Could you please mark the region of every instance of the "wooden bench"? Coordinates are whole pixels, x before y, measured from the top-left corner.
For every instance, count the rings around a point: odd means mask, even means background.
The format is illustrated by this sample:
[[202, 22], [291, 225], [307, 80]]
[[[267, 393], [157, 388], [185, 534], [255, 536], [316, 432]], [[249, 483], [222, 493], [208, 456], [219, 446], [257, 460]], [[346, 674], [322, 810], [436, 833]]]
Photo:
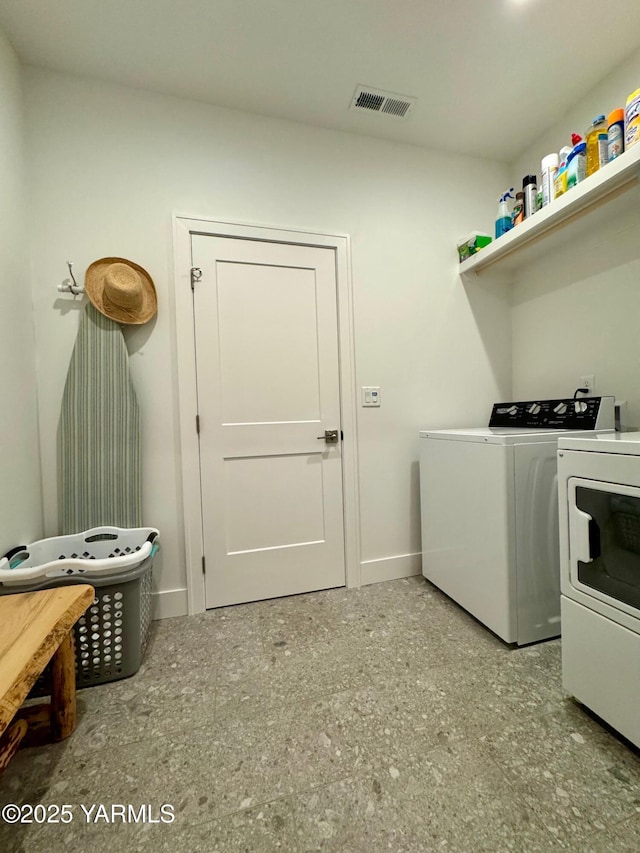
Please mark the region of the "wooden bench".
[[[50, 741], [60, 741], [72, 734], [76, 723], [76, 682], [73, 625], [94, 601], [94, 590], [90, 585], [83, 584], [59, 587], [48, 590], [0, 596], [0, 774], [4, 769], [18, 748]], [[21, 708], [31, 688], [49, 663], [51, 663], [51, 702]]]

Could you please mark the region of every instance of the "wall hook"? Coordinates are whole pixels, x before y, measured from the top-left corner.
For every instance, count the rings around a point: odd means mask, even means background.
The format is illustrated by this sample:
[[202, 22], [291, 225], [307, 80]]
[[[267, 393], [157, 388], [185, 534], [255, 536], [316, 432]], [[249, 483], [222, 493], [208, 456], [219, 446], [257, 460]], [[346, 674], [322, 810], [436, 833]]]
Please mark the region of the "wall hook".
[[65, 279], [57, 288], [59, 292], [70, 292], [75, 296], [84, 293], [84, 288], [78, 284], [73, 273], [73, 262], [67, 261], [67, 264], [71, 278]]

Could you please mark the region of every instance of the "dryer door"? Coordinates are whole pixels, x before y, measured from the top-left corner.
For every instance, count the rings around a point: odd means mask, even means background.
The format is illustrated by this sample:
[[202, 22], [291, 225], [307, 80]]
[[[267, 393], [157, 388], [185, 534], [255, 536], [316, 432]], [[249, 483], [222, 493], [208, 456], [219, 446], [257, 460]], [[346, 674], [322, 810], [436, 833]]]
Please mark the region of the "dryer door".
[[577, 478], [569, 478], [569, 542], [571, 583], [576, 589], [634, 616], [640, 617], [640, 488]]

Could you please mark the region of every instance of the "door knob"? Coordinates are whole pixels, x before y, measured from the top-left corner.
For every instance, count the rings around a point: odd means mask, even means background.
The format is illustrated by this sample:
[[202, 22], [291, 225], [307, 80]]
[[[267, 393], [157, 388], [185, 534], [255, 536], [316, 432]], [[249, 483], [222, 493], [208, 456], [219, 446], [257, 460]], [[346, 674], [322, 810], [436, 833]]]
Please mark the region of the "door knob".
[[328, 444], [334, 444], [338, 443], [338, 430], [337, 429], [333, 430], [325, 430], [324, 434], [316, 438], [319, 440], [324, 440]]

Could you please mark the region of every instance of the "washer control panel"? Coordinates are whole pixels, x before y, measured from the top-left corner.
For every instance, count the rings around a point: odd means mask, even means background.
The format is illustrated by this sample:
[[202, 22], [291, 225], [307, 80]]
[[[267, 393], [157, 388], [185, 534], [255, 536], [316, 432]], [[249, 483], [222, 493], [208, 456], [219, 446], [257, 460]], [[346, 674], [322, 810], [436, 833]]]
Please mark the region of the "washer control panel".
[[584, 430], [613, 429], [615, 421], [614, 414], [614, 397], [592, 397], [498, 403], [494, 403], [488, 427], [536, 428]]

